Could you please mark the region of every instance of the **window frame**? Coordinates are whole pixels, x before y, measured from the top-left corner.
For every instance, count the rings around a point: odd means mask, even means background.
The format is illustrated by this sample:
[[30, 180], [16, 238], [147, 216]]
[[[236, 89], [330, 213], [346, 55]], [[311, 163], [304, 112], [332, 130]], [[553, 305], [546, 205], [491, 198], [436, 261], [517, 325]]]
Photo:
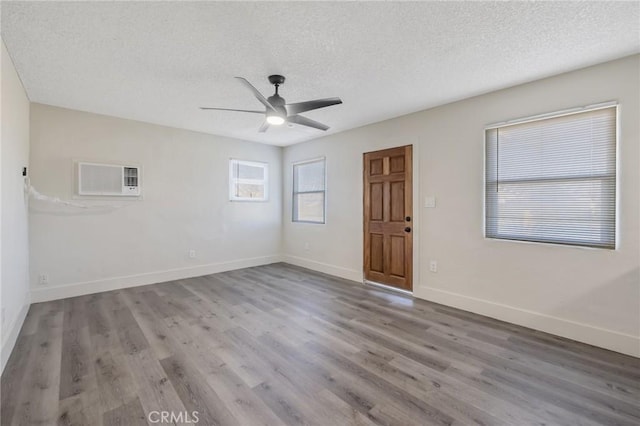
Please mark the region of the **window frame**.
[[[486, 125], [483, 130], [483, 177], [482, 232], [485, 240], [500, 242], [508, 242], [524, 244], [539, 244], [587, 250], [602, 250], [615, 251], [619, 250], [620, 230], [620, 158], [619, 152], [620, 126], [620, 104], [616, 101], [605, 102], [546, 113], [504, 121]], [[487, 198], [487, 131], [515, 125], [538, 121], [603, 109], [615, 108], [615, 138], [614, 142], [615, 162], [614, 221], [614, 240], [613, 247], [582, 244], [570, 241], [562, 242], [542, 239], [534, 240], [519, 238], [512, 238], [488, 235]]]
[[[235, 158], [229, 158], [229, 170], [228, 193], [229, 201], [234, 202], [265, 202], [269, 201], [269, 163], [247, 160], [243, 160]], [[259, 167], [263, 169], [263, 179], [243, 179], [234, 177], [234, 166], [237, 165], [244, 165], [252, 167]], [[236, 196], [236, 188], [238, 184], [262, 185], [264, 188], [264, 196], [260, 198], [244, 197]]]
[[[292, 223], [302, 223], [323, 225], [327, 223], [327, 168], [326, 157], [323, 156], [301, 161], [293, 162], [291, 170], [292, 174], [292, 196], [291, 203]], [[313, 163], [322, 162], [324, 171], [324, 189], [321, 191], [296, 191], [296, 178], [295, 167]], [[321, 221], [301, 220], [296, 217], [296, 194], [312, 194], [314, 193], [323, 193], [323, 220]]]

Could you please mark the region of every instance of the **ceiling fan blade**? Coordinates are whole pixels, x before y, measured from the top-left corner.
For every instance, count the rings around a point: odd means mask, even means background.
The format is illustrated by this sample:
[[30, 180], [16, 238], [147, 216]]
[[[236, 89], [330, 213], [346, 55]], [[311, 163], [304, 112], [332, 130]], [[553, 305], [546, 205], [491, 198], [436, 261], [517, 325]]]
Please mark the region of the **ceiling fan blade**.
[[269, 110], [275, 111], [275, 109], [261, 93], [243, 77], [234, 77], [237, 79], [250, 90], [251, 90], [256, 98]]
[[333, 98], [320, 99], [302, 102], [289, 104], [286, 105], [286, 109], [289, 115], [294, 115], [303, 112], [335, 105], [343, 103], [340, 98], [335, 97]]
[[226, 111], [243, 112], [254, 113], [265, 114], [265, 111], [250, 110], [234, 109], [223, 108], [207, 107], [200, 107], [201, 110], [215, 110]]
[[286, 118], [288, 122], [306, 126], [314, 128], [325, 131], [330, 127], [323, 124], [305, 117], [298, 115], [293, 115]]
[[261, 126], [258, 131], [261, 133], [263, 133], [267, 131], [271, 125], [265, 120]]

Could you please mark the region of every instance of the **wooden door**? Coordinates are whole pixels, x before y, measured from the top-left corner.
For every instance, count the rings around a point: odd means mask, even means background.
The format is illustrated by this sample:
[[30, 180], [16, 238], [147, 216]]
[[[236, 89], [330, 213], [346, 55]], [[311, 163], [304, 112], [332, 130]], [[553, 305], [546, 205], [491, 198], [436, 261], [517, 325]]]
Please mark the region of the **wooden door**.
[[364, 275], [366, 280], [412, 291], [413, 231], [412, 200], [412, 146], [403, 146], [364, 154]]

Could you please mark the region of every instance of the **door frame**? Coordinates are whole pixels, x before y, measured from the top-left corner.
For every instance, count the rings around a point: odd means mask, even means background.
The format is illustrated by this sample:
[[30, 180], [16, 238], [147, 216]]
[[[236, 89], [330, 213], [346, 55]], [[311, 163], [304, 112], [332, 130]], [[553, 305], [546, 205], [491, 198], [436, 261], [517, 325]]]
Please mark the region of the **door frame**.
[[[378, 146], [373, 149], [361, 152], [360, 162], [361, 190], [362, 197], [360, 202], [362, 227], [361, 229], [360, 248], [362, 281], [363, 285], [368, 285], [377, 286], [397, 292], [414, 296], [418, 292], [418, 288], [422, 286], [420, 279], [421, 275], [421, 269], [419, 261], [420, 257], [421, 249], [420, 239], [422, 207], [423, 203], [420, 198], [420, 189], [421, 185], [420, 174], [420, 164], [419, 157], [420, 145], [417, 141], [404, 144], [392, 145], [385, 144]], [[364, 247], [364, 155], [368, 153], [389, 149], [398, 148], [405, 146], [412, 146], [412, 203], [413, 211], [411, 212], [413, 237], [412, 240], [413, 248], [412, 253], [412, 292], [380, 283], [370, 281], [365, 278]]]

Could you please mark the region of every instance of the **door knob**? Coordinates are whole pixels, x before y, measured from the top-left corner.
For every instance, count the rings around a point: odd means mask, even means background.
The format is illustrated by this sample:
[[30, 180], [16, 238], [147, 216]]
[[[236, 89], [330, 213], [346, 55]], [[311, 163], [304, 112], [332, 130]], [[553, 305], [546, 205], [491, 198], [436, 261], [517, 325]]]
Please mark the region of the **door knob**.
[[411, 229], [410, 227], [406, 227], [405, 226], [404, 231], [408, 233], [409, 231], [410, 233]]

